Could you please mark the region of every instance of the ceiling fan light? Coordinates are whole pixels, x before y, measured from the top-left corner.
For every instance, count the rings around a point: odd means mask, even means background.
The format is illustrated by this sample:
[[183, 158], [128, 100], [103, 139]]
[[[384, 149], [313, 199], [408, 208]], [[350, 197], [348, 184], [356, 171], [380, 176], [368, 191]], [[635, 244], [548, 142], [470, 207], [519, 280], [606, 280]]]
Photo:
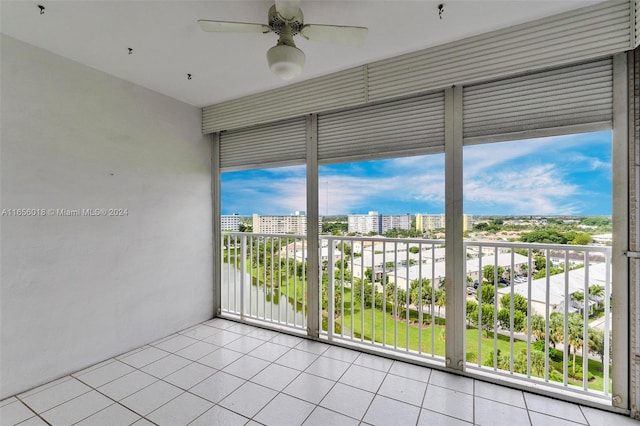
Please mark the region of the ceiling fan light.
[[284, 44], [280, 44], [271, 48], [267, 53], [267, 58], [269, 66], [272, 72], [284, 80], [289, 80], [300, 74], [305, 62], [305, 55], [301, 50], [295, 47]]

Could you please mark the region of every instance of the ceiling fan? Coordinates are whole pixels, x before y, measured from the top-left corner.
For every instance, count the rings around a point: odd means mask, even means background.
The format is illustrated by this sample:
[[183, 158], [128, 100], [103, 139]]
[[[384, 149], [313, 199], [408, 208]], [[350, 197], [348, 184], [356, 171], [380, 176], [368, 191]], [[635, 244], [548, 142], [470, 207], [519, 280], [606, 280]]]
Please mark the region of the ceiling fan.
[[268, 24], [234, 22], [207, 20], [198, 20], [201, 29], [208, 32], [247, 32], [266, 33], [273, 32], [279, 35], [278, 43], [267, 52], [268, 64], [273, 73], [285, 80], [289, 80], [301, 73], [305, 60], [305, 54], [295, 46], [293, 36], [299, 34], [306, 39], [320, 41], [332, 42], [350, 46], [359, 47], [363, 45], [368, 31], [366, 27], [305, 24], [300, 6], [300, 0], [275, 0], [275, 4], [268, 11]]

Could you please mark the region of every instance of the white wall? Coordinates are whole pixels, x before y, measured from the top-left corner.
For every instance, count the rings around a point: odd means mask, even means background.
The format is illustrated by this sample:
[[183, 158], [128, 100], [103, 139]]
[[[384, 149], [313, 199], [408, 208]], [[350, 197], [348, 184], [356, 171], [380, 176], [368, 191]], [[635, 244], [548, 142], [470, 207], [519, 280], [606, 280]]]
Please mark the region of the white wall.
[[15, 394], [212, 317], [212, 268], [209, 140], [201, 135], [199, 109], [2, 35], [1, 84], [0, 209], [40, 208], [47, 209], [128, 208], [128, 217], [1, 217], [1, 285], [0, 398]]

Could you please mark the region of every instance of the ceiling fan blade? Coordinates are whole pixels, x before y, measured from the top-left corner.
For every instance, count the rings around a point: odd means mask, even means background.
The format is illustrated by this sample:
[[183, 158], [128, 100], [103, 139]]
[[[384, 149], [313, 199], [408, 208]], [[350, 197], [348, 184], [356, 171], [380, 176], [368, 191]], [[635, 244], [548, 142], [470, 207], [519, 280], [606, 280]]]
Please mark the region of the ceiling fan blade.
[[300, 7], [300, 0], [275, 0], [276, 11], [285, 19], [292, 19], [298, 15], [298, 11]]
[[225, 32], [248, 33], [267, 33], [271, 31], [271, 29], [268, 25], [253, 23], [230, 22], [224, 21], [198, 20], [198, 22], [202, 30], [209, 32]]
[[366, 27], [342, 26], [309, 24], [303, 26], [300, 33], [306, 39], [310, 40], [336, 43], [349, 46], [360, 47], [364, 44], [368, 31]]

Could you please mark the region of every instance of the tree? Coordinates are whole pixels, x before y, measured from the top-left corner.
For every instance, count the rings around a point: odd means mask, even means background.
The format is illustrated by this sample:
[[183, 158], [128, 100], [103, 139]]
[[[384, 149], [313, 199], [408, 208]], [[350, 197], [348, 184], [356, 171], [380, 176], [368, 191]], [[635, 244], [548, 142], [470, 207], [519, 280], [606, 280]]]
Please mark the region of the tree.
[[539, 377], [544, 377], [545, 365], [545, 356], [544, 352], [536, 350], [532, 350], [530, 354], [531, 363], [531, 367], [534, 373]]
[[372, 283], [365, 281], [363, 285], [362, 279], [354, 278], [352, 283], [353, 289], [354, 299], [356, 302], [361, 304], [361, 309], [370, 308], [372, 305]]
[[476, 300], [480, 300], [479, 294], [481, 297], [481, 304], [489, 304], [493, 305], [495, 298], [494, 290], [494, 286], [489, 284], [482, 284], [479, 288], [476, 294]]
[[[486, 281], [490, 283], [494, 283], [495, 277], [496, 277], [494, 269], [494, 265], [486, 265], [483, 269], [483, 276], [485, 280]], [[503, 276], [504, 272], [504, 268], [498, 266], [497, 273], [497, 277], [499, 278]]]
[[578, 313], [573, 313], [569, 315], [568, 327], [569, 331], [568, 336], [568, 344], [573, 348], [572, 371], [575, 376], [576, 359], [576, 355], [578, 348], [582, 348], [584, 343], [583, 338], [583, 317]]
[[[505, 329], [511, 329], [511, 323], [510, 310], [503, 308], [498, 311], [498, 319], [500, 326]], [[525, 314], [518, 310], [514, 310], [514, 331], [519, 332], [525, 330]]]
[[594, 285], [589, 287], [589, 299], [597, 301], [603, 298], [605, 294], [605, 290], [603, 286], [598, 285]]
[[[519, 294], [515, 293], [514, 296], [514, 310], [522, 312], [526, 317], [528, 310], [528, 303], [526, 298]], [[511, 294], [508, 293], [501, 297], [500, 304], [502, 308], [510, 310]]]
[[352, 252], [352, 248], [350, 244], [343, 242], [341, 243], [340, 243], [338, 247], [341, 252], [345, 254], [345, 256], [350, 256]]
[[432, 289], [429, 279], [423, 278], [420, 283], [417, 279], [410, 282], [410, 300], [413, 305], [417, 307], [419, 313], [421, 314], [425, 305], [431, 307], [432, 295]]
[[549, 340], [555, 349], [557, 343], [562, 343], [564, 338], [564, 318], [562, 314], [557, 312], [553, 312], [550, 316], [549, 321]]
[[570, 244], [575, 245], [588, 245], [593, 241], [592, 237], [588, 234], [584, 233], [577, 233], [575, 237], [570, 243]]
[[467, 324], [470, 325], [472, 324], [472, 316], [474, 312], [476, 313], [476, 317], [477, 317], [477, 313], [478, 305], [475, 301], [471, 300], [467, 300], [466, 305], [466, 314]]
[[604, 331], [598, 329], [592, 328], [588, 328], [588, 350], [595, 355], [599, 356], [604, 366], [605, 344]]
[[586, 313], [584, 308], [585, 306], [584, 302], [585, 298], [585, 297], [584, 293], [580, 291], [576, 291], [570, 295], [571, 299], [577, 302], [578, 302], [577, 305], [582, 308], [582, 313]]
[[438, 306], [438, 317], [440, 317], [440, 309], [446, 305], [446, 294], [444, 290], [437, 290], [435, 293], [435, 305]]
[[545, 320], [543, 316], [538, 314], [531, 315], [530, 324], [530, 329], [526, 331], [529, 332], [536, 340], [540, 340], [544, 339], [545, 335]]
[[[478, 307], [472, 312], [470, 316], [472, 324], [484, 330], [486, 334], [486, 337], [489, 337], [489, 332], [494, 329], [494, 316], [495, 308], [492, 304], [483, 303], [481, 311], [479, 311]], [[479, 324], [479, 318], [481, 312], [481, 319]]]

